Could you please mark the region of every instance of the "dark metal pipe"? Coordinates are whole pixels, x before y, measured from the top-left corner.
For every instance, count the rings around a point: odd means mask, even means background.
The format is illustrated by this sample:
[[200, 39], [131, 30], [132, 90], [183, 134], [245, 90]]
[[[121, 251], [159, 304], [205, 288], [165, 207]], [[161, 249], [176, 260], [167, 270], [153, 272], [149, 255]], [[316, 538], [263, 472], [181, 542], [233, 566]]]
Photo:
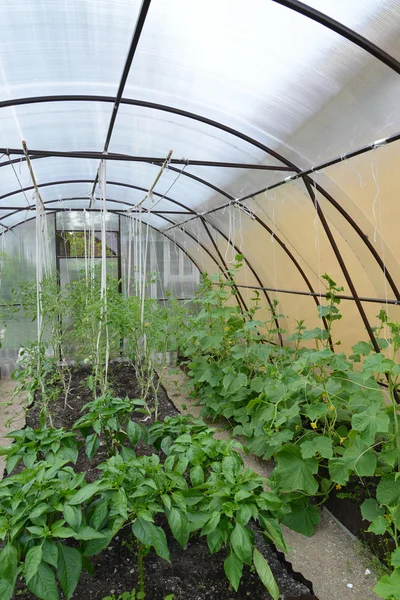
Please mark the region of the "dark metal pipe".
[[363, 154], [375, 149], [381, 145], [387, 145], [400, 140], [400, 132], [399, 132], [381, 140], [378, 140], [353, 151], [344, 154], [319, 164], [303, 171], [299, 171], [288, 177], [276, 183], [270, 185], [255, 192], [242, 197], [238, 199], [238, 202], [242, 202], [246, 200], [290, 182], [297, 180], [334, 165], [338, 164], [343, 161]]
[[391, 69], [400, 74], [400, 63], [392, 56], [366, 38], [348, 27], [316, 9], [297, 0], [273, 0], [273, 1], [317, 22], [350, 41], [376, 58]]
[[[56, 157], [93, 159], [117, 161], [136, 162], [142, 162], [160, 166], [165, 162], [165, 157], [143, 156], [138, 156], [120, 153], [109, 153], [105, 154], [97, 151], [67, 151], [29, 150], [29, 155], [33, 158]], [[199, 166], [210, 167], [272, 171], [285, 172], [293, 172], [293, 169], [288, 167], [250, 163], [211, 161], [190, 159], [180, 158], [182, 159], [172, 158], [167, 162], [172, 165]], [[18, 148], [0, 148], [0, 154], [15, 155], [23, 154]], [[19, 162], [19, 159], [13, 159], [13, 163]], [[10, 163], [0, 163], [2, 167]]]
[[[292, 290], [260, 286], [256, 286], [237, 284], [237, 287], [241, 288], [259, 290], [265, 290], [271, 292], [288, 294], [304, 296], [308, 297], [313, 296], [320, 298], [326, 298], [326, 295], [323, 293], [320, 294], [315, 292], [313, 293], [304, 291]], [[375, 303], [393, 305], [400, 305], [400, 301], [392, 299], [375, 298], [358, 296], [360, 302]], [[349, 300], [354, 301], [355, 299], [353, 296], [338, 294], [335, 297], [341, 300]]]
[[143, 0], [136, 23], [131, 43], [125, 63], [119, 86], [115, 100], [104, 147], [104, 152], [107, 152], [111, 138], [116, 118], [123, 94], [133, 59], [135, 55], [149, 9], [151, 0]]
[[349, 272], [338, 247], [335, 239], [333, 235], [313, 189], [312, 188], [309, 181], [305, 179], [304, 182], [311, 200], [319, 218], [326, 235], [329, 241], [336, 258], [340, 266], [347, 283], [350, 289], [363, 322], [374, 348], [376, 352], [381, 352], [364, 309], [361, 303]]

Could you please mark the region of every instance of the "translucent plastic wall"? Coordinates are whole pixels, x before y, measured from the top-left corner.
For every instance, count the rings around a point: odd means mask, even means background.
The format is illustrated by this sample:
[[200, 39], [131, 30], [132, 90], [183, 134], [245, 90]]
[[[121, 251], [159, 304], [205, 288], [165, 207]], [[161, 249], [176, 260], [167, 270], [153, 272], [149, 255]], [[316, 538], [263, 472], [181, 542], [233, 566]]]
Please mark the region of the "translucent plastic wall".
[[[19, 285], [30, 282], [33, 286], [36, 281], [36, 220], [32, 219], [5, 233], [0, 236], [1, 267], [0, 304], [11, 303], [13, 296], [12, 290], [18, 288]], [[11, 318], [2, 318], [0, 328], [1, 343], [0, 354], [1, 375], [6, 375], [15, 368], [15, 362], [18, 355], [19, 348], [27, 343], [36, 339], [37, 335], [37, 324], [30, 318], [24, 317], [17, 305], [9, 310], [15, 310]], [[55, 242], [54, 215], [48, 215], [47, 220], [47, 227], [49, 235], [49, 246], [47, 250], [55, 269]], [[0, 306], [0, 314], [3, 309]]]
[[[192, 298], [196, 293], [200, 280], [200, 272], [183, 248], [182, 249], [172, 240], [158, 232], [150, 226], [147, 234], [147, 225], [141, 224], [140, 240], [136, 243], [134, 234], [135, 226], [132, 218], [121, 216], [121, 243], [122, 271], [125, 293], [133, 294], [137, 292], [137, 286], [139, 282], [140, 270], [139, 263], [140, 259], [144, 260], [146, 239], [148, 235], [148, 248], [146, 256], [146, 276], [149, 282], [146, 289], [146, 293], [150, 297], [164, 300], [169, 297], [173, 297], [181, 299]], [[131, 274], [128, 291], [128, 270], [131, 264]]]
[[[101, 265], [101, 213], [68, 211], [48, 215], [47, 222], [49, 237], [49, 251], [53, 268], [59, 271], [61, 284], [72, 283], [85, 276], [85, 268], [88, 262], [84, 255], [84, 243], [81, 238], [94, 229], [96, 238], [95, 265]], [[147, 262], [145, 277], [150, 281], [145, 290], [148, 296], [164, 301], [168, 296], [183, 299], [192, 298], [197, 291], [200, 279], [200, 272], [184, 250], [173, 241], [149, 227]], [[0, 237], [0, 257], [1, 267], [0, 304], [10, 303], [13, 299], [13, 290], [23, 284], [30, 283], [34, 286], [36, 279], [36, 221], [33, 219], [4, 232]], [[138, 276], [138, 249], [141, 244], [140, 257], [144, 257], [147, 227], [143, 224], [139, 242], [135, 243], [134, 236], [129, 245], [129, 229], [132, 225], [132, 218], [108, 213], [106, 217], [107, 221], [107, 259], [108, 275], [116, 280], [121, 276], [123, 280], [123, 292], [127, 293], [128, 269], [131, 265], [130, 294], [137, 292]], [[36, 322], [23, 316], [18, 305], [7, 309], [13, 311], [11, 318], [2, 317], [0, 329], [2, 347], [0, 351], [0, 363], [4, 376], [14, 369], [20, 347], [30, 341], [35, 340], [37, 335]], [[129, 249], [132, 255], [129, 260]]]

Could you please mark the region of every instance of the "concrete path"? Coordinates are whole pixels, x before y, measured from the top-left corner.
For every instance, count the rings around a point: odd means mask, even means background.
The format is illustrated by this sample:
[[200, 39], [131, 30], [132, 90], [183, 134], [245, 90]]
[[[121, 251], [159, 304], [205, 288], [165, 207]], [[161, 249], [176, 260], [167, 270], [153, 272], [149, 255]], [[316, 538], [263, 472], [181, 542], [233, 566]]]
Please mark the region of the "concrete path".
[[[7, 433], [24, 427], [25, 423], [25, 414], [21, 404], [21, 398], [11, 398], [15, 389], [16, 383], [10, 379], [0, 379], [0, 446], [7, 446], [11, 445], [12, 440], [4, 437]], [[0, 456], [0, 480], [3, 476], [3, 472], [5, 467], [5, 458]]]
[[[378, 596], [372, 590], [376, 583], [374, 568], [375, 560], [367, 550], [360, 548], [360, 544], [342, 527], [327, 510], [323, 509], [321, 513], [321, 521], [314, 535], [310, 539], [283, 526], [284, 537], [290, 550], [286, 557], [295, 570], [313, 583], [315, 593], [320, 600], [377, 600]], [[187, 390], [188, 386], [188, 378], [181, 370], [166, 368], [159, 374], [171, 401], [182, 414], [191, 414], [196, 417], [200, 416], [200, 407], [196, 406], [195, 400], [189, 397]], [[245, 464], [264, 477], [268, 477], [272, 471], [273, 465], [254, 456], [243, 456]], [[229, 437], [228, 431], [219, 431], [215, 436], [224, 439]], [[209, 422], [210, 426], [224, 429], [224, 423]]]

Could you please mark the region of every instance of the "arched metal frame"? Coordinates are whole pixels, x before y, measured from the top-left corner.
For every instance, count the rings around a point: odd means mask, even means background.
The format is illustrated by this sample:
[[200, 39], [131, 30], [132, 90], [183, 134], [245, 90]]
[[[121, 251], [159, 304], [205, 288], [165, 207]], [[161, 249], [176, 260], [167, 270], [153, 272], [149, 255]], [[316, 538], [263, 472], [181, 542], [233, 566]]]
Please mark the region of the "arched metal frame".
[[[210, 125], [238, 137], [259, 148], [297, 173], [301, 173], [301, 169], [283, 156], [254, 139], [240, 132], [225, 125], [199, 115], [173, 107], [137, 100], [128, 100], [123, 97], [125, 86], [150, 6], [152, 0], [143, 0], [134, 31], [130, 48], [125, 63], [116, 97], [92, 96], [51, 96], [11, 100], [0, 103], [0, 108], [22, 104], [58, 101], [97, 101], [113, 102], [114, 105], [104, 146], [104, 154], [108, 149], [120, 104], [130, 104], [178, 114]], [[364, 50], [400, 75], [400, 64], [396, 59], [356, 32], [328, 16], [297, 0], [271, 0], [299, 13], [332, 30]], [[312, 186], [337, 208], [338, 204], [320, 185], [315, 183], [308, 175], [302, 177], [308, 194], [315, 207], [316, 211], [346, 280], [351, 290], [361, 317], [366, 327], [374, 347], [378, 353], [379, 348], [351, 278]], [[383, 271], [397, 298], [400, 298], [396, 285], [387, 270], [382, 260], [367, 242], [366, 236], [341, 207], [340, 212], [362, 239]], [[230, 196], [210, 183], [194, 175], [187, 173], [182, 173], [220, 193], [225, 196]], [[204, 216], [199, 215], [212, 241]], [[257, 216], [257, 221], [268, 231], [268, 226]], [[293, 256], [294, 265], [302, 272], [301, 268]], [[98, 177], [96, 176], [92, 190], [95, 190]], [[281, 246], [288, 252], [285, 246], [281, 241]], [[310, 293], [314, 293], [309, 284]], [[172, 170], [180, 171], [170, 166]], [[314, 296], [317, 303], [319, 298]], [[17, 162], [13, 160], [7, 164]], [[1, 163], [1, 167], [8, 163]], [[186, 232], [181, 225], [181, 230]], [[166, 237], [171, 238], [161, 231]], [[21, 207], [22, 211], [27, 209]], [[47, 154], [43, 152], [41, 156]]]

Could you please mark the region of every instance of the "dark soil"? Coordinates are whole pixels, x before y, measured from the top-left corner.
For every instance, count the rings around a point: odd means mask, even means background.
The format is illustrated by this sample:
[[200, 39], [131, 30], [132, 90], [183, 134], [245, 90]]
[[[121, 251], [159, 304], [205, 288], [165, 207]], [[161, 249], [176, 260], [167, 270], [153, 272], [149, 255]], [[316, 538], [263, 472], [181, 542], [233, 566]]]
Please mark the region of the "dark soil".
[[[193, 537], [183, 551], [165, 526], [171, 557], [171, 565], [151, 551], [145, 559], [146, 599], [151, 600], [163, 600], [169, 594], [174, 594], [174, 600], [271, 600], [270, 596], [256, 574], [251, 571], [249, 567], [245, 567], [238, 593], [231, 589], [224, 573], [223, 563], [227, 554], [222, 550], [211, 557], [205, 538]], [[95, 575], [83, 574], [72, 598], [82, 600], [101, 600], [108, 595], [115, 594], [117, 599], [120, 593], [138, 588], [138, 573], [136, 548], [128, 529], [123, 529], [106, 550], [92, 558]], [[277, 551], [256, 533], [257, 547], [268, 561], [279, 586], [281, 600], [314, 599], [311, 584], [300, 575], [293, 573], [291, 567]], [[85, 384], [85, 378], [90, 374], [90, 368], [79, 367], [73, 370], [68, 407], [61, 400], [52, 407], [53, 426], [70, 428], [81, 415], [81, 408], [92, 399], [92, 393]], [[126, 363], [113, 363], [109, 369], [114, 395], [121, 397], [139, 398], [139, 393], [133, 368]], [[77, 471], [85, 471], [87, 481], [92, 481], [98, 477], [97, 466], [107, 458], [106, 449], [102, 445], [93, 460], [89, 462], [82, 448], [76, 467]], [[159, 390], [159, 419], [178, 414], [163, 388]], [[39, 426], [39, 408], [34, 405], [27, 414], [27, 425], [35, 428]], [[23, 585], [19, 582], [13, 599], [37, 600]], [[141, 422], [145, 417], [140, 413], [134, 413], [131, 418]], [[138, 452], [149, 454], [149, 448], [138, 448]], [[59, 598], [64, 599], [62, 591]]]

